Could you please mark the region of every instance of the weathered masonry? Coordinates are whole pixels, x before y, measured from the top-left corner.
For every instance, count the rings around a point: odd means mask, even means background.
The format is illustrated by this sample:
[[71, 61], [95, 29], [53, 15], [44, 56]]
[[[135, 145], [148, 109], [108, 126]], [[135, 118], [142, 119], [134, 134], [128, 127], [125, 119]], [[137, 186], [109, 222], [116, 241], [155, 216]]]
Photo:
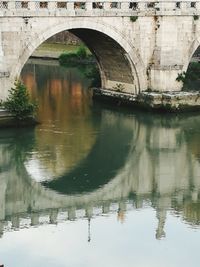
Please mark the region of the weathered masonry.
[[100, 1], [90, 0], [76, 2], [72, 0], [50, 1], [4, 1], [0, 0], [0, 99], [5, 98], [16, 77], [18, 77], [26, 61], [40, 44], [53, 35], [64, 30], [68, 30], [83, 40], [95, 55], [99, 65], [102, 81], [102, 88], [113, 89], [120, 85], [124, 88], [125, 92], [136, 94], [149, 88], [160, 91], [174, 91], [180, 90], [182, 85], [176, 79], [179, 73], [186, 71], [191, 57], [199, 45], [200, 39], [200, 1], [193, 2], [189, 1], [133, 1], [122, 0], [118, 1], [104, 0]]

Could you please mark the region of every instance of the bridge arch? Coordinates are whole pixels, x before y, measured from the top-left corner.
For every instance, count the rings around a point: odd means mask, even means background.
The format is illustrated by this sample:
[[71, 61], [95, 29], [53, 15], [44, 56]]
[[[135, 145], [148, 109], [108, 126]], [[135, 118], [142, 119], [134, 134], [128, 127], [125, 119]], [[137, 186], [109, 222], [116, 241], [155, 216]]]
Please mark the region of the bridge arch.
[[199, 58], [200, 38], [200, 35], [199, 37], [197, 36], [198, 37], [192, 40], [194, 41], [191, 42], [186, 54], [187, 56], [183, 66], [182, 73], [184, 73], [184, 76], [185, 78], [182, 84], [182, 88], [185, 90], [189, 90], [193, 91], [195, 90], [199, 90], [200, 83], [199, 80], [199, 73], [200, 69]]
[[125, 92], [136, 93], [147, 88], [147, 81], [145, 67], [138, 51], [131, 43], [126, 36], [114, 26], [94, 19], [92, 21], [84, 19], [84, 23], [82, 19], [68, 19], [63, 20], [63, 23], [55, 24], [39, 30], [39, 32], [29, 33], [29, 40], [25, 48], [20, 53], [18, 62], [13, 68], [11, 74], [13, 78], [19, 75], [25, 63], [39, 45], [55, 34], [63, 31], [68, 30], [83, 40], [96, 56], [100, 71], [102, 82], [102, 87], [111, 89], [118, 83], [122, 83], [125, 87]]
[[188, 68], [190, 62], [195, 52], [198, 48], [200, 45], [200, 35], [199, 38], [196, 39], [192, 41], [192, 42], [188, 50], [187, 56], [188, 54], [188, 56], [183, 66], [183, 72], [186, 72]]

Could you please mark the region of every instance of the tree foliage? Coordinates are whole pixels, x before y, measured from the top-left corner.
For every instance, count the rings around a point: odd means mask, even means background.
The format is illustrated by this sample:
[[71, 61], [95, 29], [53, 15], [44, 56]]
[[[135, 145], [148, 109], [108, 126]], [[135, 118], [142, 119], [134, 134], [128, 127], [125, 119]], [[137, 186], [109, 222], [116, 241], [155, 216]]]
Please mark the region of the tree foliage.
[[77, 56], [81, 59], [86, 59], [87, 57], [87, 52], [85, 46], [80, 46], [77, 52]]
[[34, 116], [37, 108], [37, 106], [36, 104], [31, 102], [29, 94], [25, 85], [19, 80], [18, 79], [15, 83], [15, 87], [10, 89], [9, 92], [9, 94], [5, 102], [2, 103], [3, 107], [11, 113], [12, 113], [17, 120], [24, 120], [30, 117]]
[[90, 64], [89, 68], [85, 69], [87, 70], [83, 72], [86, 78], [90, 79], [91, 81], [91, 82], [90, 86], [93, 87], [101, 87], [101, 79], [99, 69], [97, 65], [95, 64], [91, 65]]
[[81, 45], [76, 52], [66, 52], [62, 53], [59, 57], [59, 63], [64, 66], [77, 66], [77, 64], [86, 64], [93, 63], [95, 60], [93, 55], [89, 53], [84, 45]]

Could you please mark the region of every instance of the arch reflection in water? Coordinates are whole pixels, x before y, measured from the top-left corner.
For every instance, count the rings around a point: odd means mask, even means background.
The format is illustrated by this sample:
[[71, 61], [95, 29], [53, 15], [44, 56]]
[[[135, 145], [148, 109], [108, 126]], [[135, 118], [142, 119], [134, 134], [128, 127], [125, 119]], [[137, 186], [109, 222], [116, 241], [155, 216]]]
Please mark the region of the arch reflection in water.
[[[34, 60], [32, 64], [27, 64], [22, 74], [23, 80], [31, 90], [32, 97], [38, 102], [39, 109], [38, 116], [38, 120], [42, 122], [40, 126], [36, 128], [35, 138], [39, 153], [32, 154], [32, 160], [28, 163], [27, 167], [35, 173], [35, 168], [42, 173], [37, 174], [37, 178], [42, 180], [51, 179], [61, 175], [66, 169], [70, 169], [80, 161], [88, 152], [95, 141], [98, 121], [92, 120], [90, 107], [91, 105], [91, 92], [87, 90], [90, 81], [84, 77], [83, 71], [87, 71], [87, 69], [68, 68], [68, 69], [60, 67], [53, 61], [47, 62], [48, 66], [44, 65], [43, 61]], [[47, 173], [46, 169], [50, 170]]]
[[[54, 223], [67, 219], [72, 220], [87, 217], [90, 221], [91, 217], [115, 211], [120, 221], [124, 219], [126, 210], [135, 209], [151, 206], [156, 210], [158, 221], [157, 229], [155, 234], [157, 239], [165, 236], [164, 227], [167, 211], [176, 216], [180, 216], [189, 224], [195, 226], [199, 225], [200, 218], [199, 199], [200, 182], [199, 169], [200, 165], [199, 158], [199, 130], [200, 116], [193, 116], [186, 118], [173, 117], [169, 118], [152, 115], [117, 113], [119, 112], [100, 108], [98, 111], [100, 120], [98, 128], [99, 134], [90, 150], [80, 162], [54, 180], [43, 182], [43, 185], [33, 180], [25, 167], [25, 163], [29, 160], [31, 151], [38, 147], [37, 134], [32, 131], [17, 131], [12, 133], [1, 132], [0, 141], [0, 158], [1, 162], [0, 185], [0, 214], [1, 234], [10, 227], [15, 228], [40, 224], [41, 222]], [[25, 136], [29, 139], [28, 145], [24, 143]], [[81, 181], [73, 179], [74, 175]], [[101, 164], [106, 165], [104, 171]], [[84, 176], [86, 169], [88, 175]], [[13, 223], [8, 224], [9, 220]]]

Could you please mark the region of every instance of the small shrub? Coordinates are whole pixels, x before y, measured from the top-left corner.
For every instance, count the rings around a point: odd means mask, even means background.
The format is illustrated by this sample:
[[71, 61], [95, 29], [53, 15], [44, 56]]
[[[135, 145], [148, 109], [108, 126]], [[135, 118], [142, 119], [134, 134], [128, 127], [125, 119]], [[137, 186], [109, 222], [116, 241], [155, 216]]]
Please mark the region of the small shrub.
[[130, 16], [130, 20], [131, 22], [135, 22], [138, 18], [138, 16]]
[[180, 73], [179, 73], [176, 79], [176, 81], [181, 82], [185, 83], [184, 82], [186, 77], [186, 73], [184, 72]]
[[5, 102], [2, 103], [2, 106], [11, 113], [12, 113], [17, 120], [24, 120], [30, 117], [33, 117], [35, 114], [37, 107], [37, 105], [36, 104], [31, 102], [29, 94], [26, 87], [21, 81], [17, 80], [15, 83], [15, 87], [10, 89], [9, 92], [9, 94]]
[[62, 53], [59, 57], [59, 63], [62, 65], [71, 64], [69, 65], [75, 64], [76, 61], [77, 63], [77, 55], [74, 53]]
[[199, 18], [199, 16], [197, 15], [195, 15], [193, 16], [194, 20], [198, 20]]
[[118, 92], [120, 92], [124, 91], [125, 88], [124, 85], [119, 83], [120, 84], [115, 84], [117, 85], [112, 88]]
[[86, 63], [90, 61], [94, 61], [94, 56], [89, 54], [88, 56], [87, 51], [85, 47], [86, 46], [80, 46], [76, 52], [74, 53], [62, 53], [59, 57], [59, 61], [60, 65], [71, 66], [76, 66], [78, 62], [79, 63], [82, 64]]

